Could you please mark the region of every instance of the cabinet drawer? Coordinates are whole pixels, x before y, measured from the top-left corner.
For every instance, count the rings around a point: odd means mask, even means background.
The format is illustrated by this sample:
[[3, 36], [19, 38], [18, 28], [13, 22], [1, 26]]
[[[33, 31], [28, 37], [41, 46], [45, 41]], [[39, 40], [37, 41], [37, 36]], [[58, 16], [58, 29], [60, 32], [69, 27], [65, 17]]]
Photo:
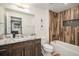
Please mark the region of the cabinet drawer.
[[25, 41], [23, 42], [15, 43], [10, 45], [10, 46], [12, 49], [16, 47], [17, 48], [24, 46], [27, 46], [32, 45], [32, 41]]
[[0, 52], [6, 51], [8, 49], [0, 49]]
[[8, 46], [0, 46], [0, 56], [7, 56], [8, 54]]
[[35, 42], [36, 43], [41, 43], [41, 40], [40, 39], [36, 39]]
[[7, 56], [8, 54], [6, 49], [2, 49], [0, 52], [0, 56]]

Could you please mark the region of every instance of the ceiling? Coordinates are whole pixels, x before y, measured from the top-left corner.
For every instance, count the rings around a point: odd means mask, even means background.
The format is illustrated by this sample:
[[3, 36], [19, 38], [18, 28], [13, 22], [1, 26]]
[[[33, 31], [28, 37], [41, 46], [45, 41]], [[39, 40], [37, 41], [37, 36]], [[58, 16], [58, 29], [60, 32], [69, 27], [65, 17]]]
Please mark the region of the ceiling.
[[32, 4], [32, 6], [42, 8], [51, 10], [55, 12], [60, 12], [70, 8], [72, 8], [78, 5], [79, 5], [79, 3], [35, 3], [37, 4]]
[[[21, 4], [28, 5], [31, 7], [41, 8], [46, 9], [47, 9], [51, 10], [55, 12], [60, 12], [70, 8], [72, 8], [78, 5], [79, 5], [79, 3], [23, 3]], [[8, 3], [4, 4], [0, 4], [5, 6], [7, 5], [10, 5], [11, 3], [6, 4]]]

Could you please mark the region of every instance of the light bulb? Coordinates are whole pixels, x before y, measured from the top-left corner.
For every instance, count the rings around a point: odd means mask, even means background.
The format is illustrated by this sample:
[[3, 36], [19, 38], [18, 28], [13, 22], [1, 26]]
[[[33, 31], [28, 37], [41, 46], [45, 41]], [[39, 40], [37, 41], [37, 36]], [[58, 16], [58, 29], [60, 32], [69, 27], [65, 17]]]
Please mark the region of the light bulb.
[[66, 5], [69, 3], [64, 3]]
[[21, 3], [17, 3], [15, 4], [18, 8], [22, 8], [25, 9], [30, 8], [30, 6], [26, 4]]

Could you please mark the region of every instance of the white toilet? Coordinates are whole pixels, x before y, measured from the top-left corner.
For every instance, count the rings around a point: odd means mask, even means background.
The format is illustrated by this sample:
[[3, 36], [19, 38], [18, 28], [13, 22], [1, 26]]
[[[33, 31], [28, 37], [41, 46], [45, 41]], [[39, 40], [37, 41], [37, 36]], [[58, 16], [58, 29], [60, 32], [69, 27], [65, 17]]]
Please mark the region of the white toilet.
[[51, 52], [55, 51], [54, 50], [53, 46], [47, 43], [43, 44], [42, 47], [44, 52], [42, 53], [46, 56], [51, 56]]
[[41, 46], [42, 52], [42, 54], [45, 56], [51, 56], [51, 52], [55, 51], [54, 50], [54, 49], [53, 45], [49, 44], [49, 42], [47, 38], [43, 37], [42, 38], [41, 42], [42, 48]]

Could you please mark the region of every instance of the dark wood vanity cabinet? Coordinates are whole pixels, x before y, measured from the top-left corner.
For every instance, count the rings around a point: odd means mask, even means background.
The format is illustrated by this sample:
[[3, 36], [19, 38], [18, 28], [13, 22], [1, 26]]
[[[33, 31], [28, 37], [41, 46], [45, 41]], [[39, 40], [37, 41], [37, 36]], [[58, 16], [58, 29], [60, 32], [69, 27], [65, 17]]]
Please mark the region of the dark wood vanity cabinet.
[[41, 53], [41, 48], [40, 50], [41, 46], [41, 42], [40, 44], [41, 41], [39, 40], [35, 40], [34, 49], [34, 55], [36, 56], [40, 56], [41, 55], [40, 51]]
[[[0, 55], [3, 55], [3, 56], [41, 56], [41, 39], [36, 39], [36, 40], [29, 40], [29, 41], [19, 42], [19, 43], [10, 44], [6, 46], [6, 48], [4, 49], [2, 48], [4, 50], [0, 51]], [[5, 46], [2, 46], [5, 47]], [[0, 48], [1, 48], [1, 47]]]

